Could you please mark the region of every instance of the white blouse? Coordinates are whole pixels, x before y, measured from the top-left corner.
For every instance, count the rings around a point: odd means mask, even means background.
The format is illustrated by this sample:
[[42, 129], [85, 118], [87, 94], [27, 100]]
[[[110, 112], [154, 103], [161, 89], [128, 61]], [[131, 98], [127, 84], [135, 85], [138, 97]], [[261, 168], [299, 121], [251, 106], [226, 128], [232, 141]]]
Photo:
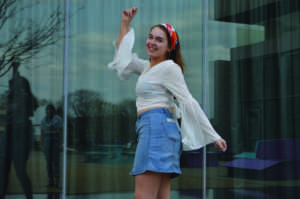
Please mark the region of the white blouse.
[[136, 86], [136, 94], [137, 96], [136, 103], [138, 111], [146, 108], [157, 107], [165, 107], [167, 108], [174, 107], [173, 96], [175, 96], [179, 103], [179, 108], [181, 119], [181, 130], [183, 149], [185, 151], [198, 149], [221, 138], [216, 132], [198, 103], [191, 95], [186, 85], [183, 74], [179, 66], [171, 60], [164, 61], [150, 68], [150, 61], [141, 59], [136, 54], [131, 53], [134, 43], [134, 30], [131, 28], [129, 32], [123, 38], [118, 49], [116, 48], [114, 59], [108, 66], [117, 72], [121, 80], [125, 80], [129, 78], [132, 73], [138, 74], [139, 76]]

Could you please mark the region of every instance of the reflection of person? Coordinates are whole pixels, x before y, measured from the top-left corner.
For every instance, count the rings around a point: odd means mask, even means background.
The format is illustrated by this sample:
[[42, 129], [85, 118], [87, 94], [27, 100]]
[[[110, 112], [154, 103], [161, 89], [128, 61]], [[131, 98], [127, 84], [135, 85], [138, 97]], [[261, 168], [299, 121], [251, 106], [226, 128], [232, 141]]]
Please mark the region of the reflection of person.
[[60, 151], [61, 147], [62, 125], [62, 120], [60, 116], [56, 115], [56, 111], [54, 106], [52, 104], [48, 104], [50, 105], [47, 105], [45, 110], [46, 112], [46, 116], [42, 119], [41, 124], [41, 141], [42, 147], [45, 153], [47, 165], [47, 170], [48, 174], [49, 182], [47, 186], [50, 187], [55, 186], [60, 189]]
[[13, 160], [16, 174], [22, 186], [25, 193], [27, 199], [32, 198], [32, 187], [30, 179], [27, 173], [27, 161], [29, 157], [30, 150], [32, 141], [32, 130], [33, 132], [32, 123], [29, 117], [32, 117], [34, 112], [38, 108], [38, 103], [36, 99], [32, 94], [28, 80], [20, 75], [18, 71], [18, 68], [20, 64], [19, 62], [12, 63], [13, 71], [13, 76], [9, 83], [8, 104], [6, 116], [7, 117], [6, 132], [6, 150], [4, 162], [3, 177], [1, 180], [1, 190], [0, 197], [3, 198], [5, 194], [8, 183], [8, 177], [11, 166]]
[[[215, 131], [197, 102], [190, 93], [186, 85], [183, 74], [183, 68], [184, 64], [181, 56], [179, 39], [177, 34], [172, 26], [168, 24], [160, 24], [152, 27], [146, 43], [146, 49], [151, 60], [143, 60], [131, 53], [134, 41], [134, 30], [129, 26], [136, 13], [138, 8], [131, 8], [123, 11], [118, 45], [114, 59], [109, 65], [110, 68], [117, 71], [120, 79], [128, 79], [133, 72], [139, 75], [136, 87], [136, 91], [137, 97], [136, 101], [138, 118], [136, 126], [138, 137], [138, 143], [136, 151], [135, 160], [131, 175], [135, 175], [135, 198], [170, 198], [170, 179], [181, 174], [179, 162], [182, 149], [185, 150], [191, 150], [199, 148], [209, 143], [214, 142], [216, 147], [222, 151], [226, 151], [226, 142]], [[173, 99], [175, 96], [179, 103], [181, 115], [181, 133], [179, 133], [176, 120], [169, 109], [174, 105]]]

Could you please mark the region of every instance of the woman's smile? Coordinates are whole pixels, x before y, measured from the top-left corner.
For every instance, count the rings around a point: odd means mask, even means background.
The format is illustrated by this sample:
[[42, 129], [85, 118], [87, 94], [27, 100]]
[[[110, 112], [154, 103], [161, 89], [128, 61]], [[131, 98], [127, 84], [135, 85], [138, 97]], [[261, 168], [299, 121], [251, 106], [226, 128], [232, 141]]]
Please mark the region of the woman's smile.
[[153, 52], [155, 52], [157, 50], [156, 47], [150, 46], [146, 47], [148, 48], [148, 51]]

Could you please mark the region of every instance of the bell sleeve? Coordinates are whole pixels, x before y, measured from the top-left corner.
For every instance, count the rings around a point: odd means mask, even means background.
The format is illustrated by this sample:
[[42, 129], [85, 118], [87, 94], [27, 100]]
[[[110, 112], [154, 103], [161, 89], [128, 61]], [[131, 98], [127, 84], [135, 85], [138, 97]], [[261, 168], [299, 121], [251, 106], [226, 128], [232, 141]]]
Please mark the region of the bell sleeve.
[[108, 64], [108, 68], [113, 70], [117, 72], [118, 75], [121, 80], [126, 80], [130, 78], [131, 74], [141, 74], [145, 68], [146, 68], [149, 61], [138, 58], [137, 54], [131, 52], [133, 48], [135, 37], [134, 31], [131, 27], [129, 31], [125, 36], [124, 36], [119, 46], [119, 48], [116, 47], [116, 41], [114, 41], [115, 53], [113, 60], [113, 61]]
[[179, 103], [179, 107], [181, 112], [181, 134], [182, 138], [183, 150], [186, 151], [198, 149], [221, 138], [216, 132], [210, 123], [208, 119], [198, 103], [192, 96], [189, 91], [185, 82], [183, 74], [179, 66], [174, 63], [164, 67], [163, 77], [163, 84], [177, 99]]

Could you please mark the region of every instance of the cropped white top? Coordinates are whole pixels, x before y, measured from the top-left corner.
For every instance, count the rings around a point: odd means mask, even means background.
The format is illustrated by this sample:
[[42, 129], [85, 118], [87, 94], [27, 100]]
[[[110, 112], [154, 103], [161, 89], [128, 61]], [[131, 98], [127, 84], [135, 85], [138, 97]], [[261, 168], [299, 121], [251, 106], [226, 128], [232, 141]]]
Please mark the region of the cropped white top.
[[129, 78], [132, 73], [138, 74], [139, 76], [136, 86], [136, 94], [137, 96], [136, 103], [138, 111], [146, 108], [157, 107], [163, 107], [167, 108], [174, 107], [173, 96], [175, 96], [179, 103], [179, 109], [181, 117], [181, 130], [183, 149], [184, 151], [198, 149], [221, 138], [215, 131], [197, 101], [191, 95], [186, 85], [183, 74], [179, 66], [171, 60], [164, 61], [150, 68], [150, 61], [141, 59], [136, 54], [131, 53], [134, 43], [134, 30], [131, 28], [129, 32], [124, 37], [118, 49], [116, 49], [114, 60], [107, 66], [117, 72], [121, 80], [125, 80]]

